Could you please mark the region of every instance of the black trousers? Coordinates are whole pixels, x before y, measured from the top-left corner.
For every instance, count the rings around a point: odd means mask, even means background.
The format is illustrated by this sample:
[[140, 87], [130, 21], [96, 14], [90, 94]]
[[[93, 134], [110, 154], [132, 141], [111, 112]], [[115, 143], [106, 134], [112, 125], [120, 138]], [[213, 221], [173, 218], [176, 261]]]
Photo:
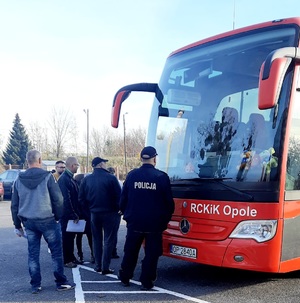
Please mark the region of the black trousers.
[[94, 256], [93, 249], [92, 233], [91, 229], [91, 225], [90, 221], [86, 221], [86, 225], [84, 233], [77, 233], [76, 236], [76, 244], [78, 256], [81, 259], [83, 259], [83, 251], [82, 242], [83, 236], [85, 233], [88, 240], [88, 243], [90, 248], [91, 254], [91, 256]]
[[66, 220], [61, 220], [62, 239], [63, 249], [64, 264], [71, 262], [73, 262], [76, 258], [74, 254], [74, 242], [76, 234], [77, 233], [71, 232], [67, 232], [66, 230], [68, 221]]
[[144, 241], [144, 257], [142, 261], [142, 268], [140, 277], [140, 281], [143, 286], [151, 288], [157, 276], [157, 266], [159, 257], [162, 255], [162, 232], [138, 232], [127, 228], [127, 233], [124, 248], [124, 256], [121, 265], [120, 275], [126, 280], [132, 279], [138, 258], [140, 249]]

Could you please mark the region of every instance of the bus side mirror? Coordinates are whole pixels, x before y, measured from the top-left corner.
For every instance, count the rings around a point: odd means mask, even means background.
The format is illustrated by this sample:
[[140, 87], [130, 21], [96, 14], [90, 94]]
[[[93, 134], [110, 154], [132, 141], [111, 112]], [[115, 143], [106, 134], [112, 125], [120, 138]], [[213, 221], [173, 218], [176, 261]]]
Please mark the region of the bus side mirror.
[[129, 96], [131, 92], [148, 92], [155, 93], [157, 99], [162, 101], [163, 97], [163, 96], [159, 88], [157, 83], [136, 83], [138, 84], [133, 84], [125, 86], [118, 90], [114, 97], [112, 108], [111, 117], [111, 126], [118, 129], [120, 113], [122, 104]]
[[258, 105], [259, 109], [266, 109], [273, 108], [277, 104], [280, 94], [282, 86], [283, 81], [287, 70], [291, 63], [292, 59], [300, 59], [300, 52], [299, 48], [291, 47], [287, 47], [285, 48], [279, 49], [270, 53], [263, 64], [260, 71], [259, 80]]
[[114, 98], [111, 114], [111, 126], [118, 129], [119, 119], [121, 107], [122, 102], [126, 100], [129, 96], [131, 92], [125, 89], [124, 90], [120, 89], [116, 94]]

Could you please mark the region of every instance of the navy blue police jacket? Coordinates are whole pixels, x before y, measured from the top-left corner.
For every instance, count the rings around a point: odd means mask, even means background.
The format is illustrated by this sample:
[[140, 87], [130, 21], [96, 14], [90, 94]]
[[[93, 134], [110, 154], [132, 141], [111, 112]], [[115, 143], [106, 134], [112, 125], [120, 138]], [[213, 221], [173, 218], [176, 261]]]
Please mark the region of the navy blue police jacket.
[[157, 169], [152, 164], [143, 164], [141, 167], [133, 170], [129, 173], [124, 183], [122, 190], [120, 202], [120, 209], [123, 214], [123, 218], [127, 224], [127, 228], [140, 232], [161, 232], [167, 229], [168, 222], [169, 222], [174, 211], [174, 202], [171, 190], [170, 179], [166, 173]]

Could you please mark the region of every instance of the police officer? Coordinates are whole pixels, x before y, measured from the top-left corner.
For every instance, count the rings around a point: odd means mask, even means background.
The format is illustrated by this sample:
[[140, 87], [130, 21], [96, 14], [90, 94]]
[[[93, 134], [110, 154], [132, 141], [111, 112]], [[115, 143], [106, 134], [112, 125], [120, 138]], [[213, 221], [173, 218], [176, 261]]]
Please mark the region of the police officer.
[[142, 263], [142, 267], [140, 279], [142, 286], [142, 290], [152, 290], [154, 281], [156, 280], [158, 259], [162, 254], [162, 232], [167, 229], [167, 225], [174, 211], [174, 203], [171, 191], [170, 180], [166, 173], [155, 168], [157, 152], [155, 148], [151, 146], [146, 146], [141, 152], [142, 167], [130, 171], [124, 183], [121, 195], [120, 204], [120, 213], [124, 215], [123, 218], [127, 224], [127, 234], [124, 249], [124, 255], [118, 277], [125, 286], [129, 286], [129, 281], [133, 276], [134, 270], [136, 266], [140, 248], [144, 240], [145, 255]]

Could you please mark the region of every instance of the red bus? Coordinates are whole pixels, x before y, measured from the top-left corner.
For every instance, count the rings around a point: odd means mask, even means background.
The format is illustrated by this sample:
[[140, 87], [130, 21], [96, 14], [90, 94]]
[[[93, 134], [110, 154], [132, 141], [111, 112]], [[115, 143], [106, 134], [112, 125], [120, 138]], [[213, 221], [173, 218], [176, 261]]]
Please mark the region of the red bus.
[[170, 178], [176, 207], [175, 212], [164, 234], [164, 255], [203, 264], [265, 272], [288, 272], [300, 269], [300, 57], [299, 40], [300, 18], [289, 18], [255, 25], [231, 31], [191, 44], [171, 53], [167, 59], [159, 82], [134, 84], [123, 87], [115, 95], [112, 111], [112, 127], [118, 127], [121, 105], [129, 96], [131, 92], [154, 92], [153, 105], [147, 132], [146, 145], [154, 145], [158, 152], [157, 168], [166, 172]]

